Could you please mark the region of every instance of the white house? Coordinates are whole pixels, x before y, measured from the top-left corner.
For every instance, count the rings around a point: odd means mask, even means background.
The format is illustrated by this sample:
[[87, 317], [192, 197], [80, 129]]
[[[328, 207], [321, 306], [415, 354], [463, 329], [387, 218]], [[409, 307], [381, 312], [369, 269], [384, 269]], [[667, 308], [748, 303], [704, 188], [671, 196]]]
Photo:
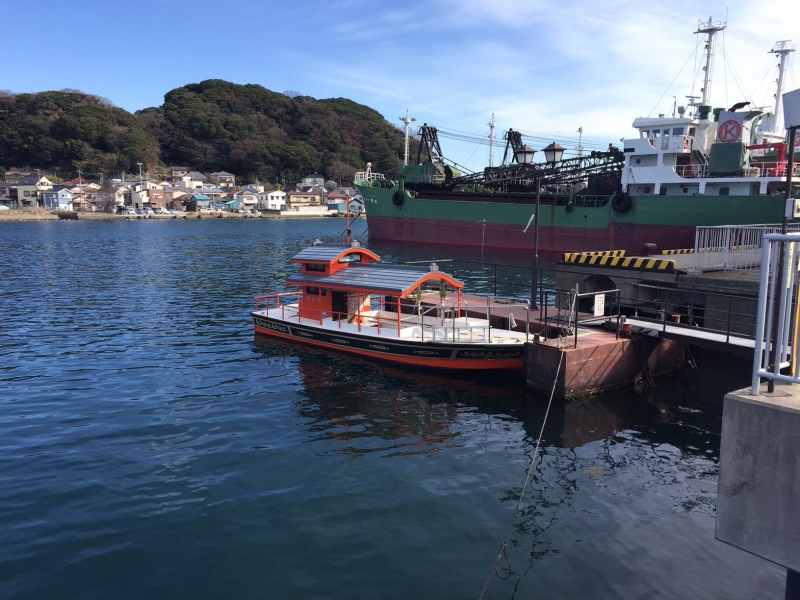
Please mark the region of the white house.
[[286, 199], [287, 193], [281, 190], [277, 190], [270, 192], [263, 192], [258, 194], [258, 208], [262, 210], [286, 210], [287, 205], [287, 201]]

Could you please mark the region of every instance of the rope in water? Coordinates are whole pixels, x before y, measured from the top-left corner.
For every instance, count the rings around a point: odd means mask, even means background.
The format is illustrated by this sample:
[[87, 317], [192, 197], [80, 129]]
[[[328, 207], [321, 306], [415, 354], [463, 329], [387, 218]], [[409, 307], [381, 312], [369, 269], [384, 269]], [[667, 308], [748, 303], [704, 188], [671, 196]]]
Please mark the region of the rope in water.
[[[510, 562], [506, 554], [507, 541], [511, 531], [513, 523], [520, 506], [525, 493], [526, 488], [529, 481], [540, 446], [553, 398], [564, 355], [562, 351], [554, 381], [553, 386], [539, 435], [536, 444], [535, 449], [530, 462], [519, 498], [512, 514], [511, 519], [492, 569], [487, 579], [483, 589], [478, 600], [482, 600], [494, 573], [501, 579], [507, 579], [510, 575]], [[506, 556], [506, 560], [509, 564], [509, 574], [505, 577], [501, 576], [497, 570], [498, 564], [502, 556]]]

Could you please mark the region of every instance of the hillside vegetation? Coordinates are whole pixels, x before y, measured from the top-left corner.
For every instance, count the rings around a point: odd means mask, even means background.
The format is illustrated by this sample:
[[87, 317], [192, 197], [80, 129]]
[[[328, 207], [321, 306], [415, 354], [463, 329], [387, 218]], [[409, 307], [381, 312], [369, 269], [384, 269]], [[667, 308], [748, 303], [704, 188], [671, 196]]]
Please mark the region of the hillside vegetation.
[[226, 170], [243, 179], [292, 182], [309, 173], [321, 172], [336, 180], [347, 179], [371, 161], [376, 171], [393, 173], [403, 149], [403, 134], [374, 110], [343, 98], [318, 100], [305, 96], [291, 96], [273, 92], [259, 85], [240, 85], [218, 80], [209, 80], [175, 89], [167, 93], [162, 106], [144, 109], [133, 115], [94, 96], [68, 91], [31, 94], [3, 94], [0, 98], [0, 165], [81, 170], [87, 173], [116, 170], [135, 171], [137, 162], [143, 162], [145, 169], [160, 165], [184, 165], [203, 172]]
[[158, 164], [160, 150], [156, 138], [142, 127], [137, 117], [99, 97], [75, 91], [50, 91], [33, 94], [0, 93], [0, 165], [62, 170], [71, 174], [78, 168], [89, 176], [114, 171], [132, 171], [138, 169], [137, 163]]

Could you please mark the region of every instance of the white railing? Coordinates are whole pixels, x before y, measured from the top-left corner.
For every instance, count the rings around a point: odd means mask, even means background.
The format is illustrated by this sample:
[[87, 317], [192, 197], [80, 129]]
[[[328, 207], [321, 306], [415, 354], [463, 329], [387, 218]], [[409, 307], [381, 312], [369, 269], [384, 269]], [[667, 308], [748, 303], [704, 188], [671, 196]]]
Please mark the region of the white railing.
[[[800, 258], [800, 234], [769, 234], [764, 237], [764, 245], [761, 255], [762, 266], [759, 289], [754, 359], [751, 390], [751, 395], [759, 395], [760, 378], [765, 378], [793, 383], [800, 383], [800, 373], [797, 368], [799, 356], [797, 340], [798, 330], [798, 262]], [[780, 374], [783, 369], [790, 369], [790, 374]]]
[[674, 167], [675, 172], [679, 177], [691, 179], [702, 178], [707, 177], [707, 169], [705, 164], [691, 164], [689, 165], [678, 165]]
[[384, 180], [385, 178], [383, 174], [378, 173], [374, 173], [370, 171], [363, 172], [356, 172], [354, 179], [357, 180], [367, 181], [380, 180]]
[[[761, 249], [764, 236], [781, 232], [781, 224], [759, 224], [751, 225], [697, 226], [693, 257], [693, 270], [697, 271], [712, 270], [743, 270], [758, 269], [761, 263]], [[800, 231], [800, 224], [791, 224], [788, 229], [792, 232]]]

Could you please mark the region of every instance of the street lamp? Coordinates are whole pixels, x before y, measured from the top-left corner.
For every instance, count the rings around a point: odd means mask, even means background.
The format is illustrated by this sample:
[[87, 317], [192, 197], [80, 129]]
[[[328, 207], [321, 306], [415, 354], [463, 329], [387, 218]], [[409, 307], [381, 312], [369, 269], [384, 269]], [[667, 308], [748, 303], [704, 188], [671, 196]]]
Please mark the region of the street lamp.
[[514, 159], [518, 164], [527, 165], [531, 164], [534, 155], [536, 151], [529, 146], [525, 145], [514, 152]]
[[[539, 223], [539, 214], [541, 181], [542, 177], [545, 172], [541, 170], [537, 170], [535, 174], [536, 196], [534, 218], [534, 256], [532, 266], [531, 309], [538, 310], [538, 278], [539, 274], [538, 267], [538, 245]], [[547, 165], [552, 168], [562, 159], [565, 148], [554, 142], [543, 149]], [[523, 160], [527, 158], [528, 162], [522, 164], [528, 164], [532, 159], [534, 151], [527, 146], [516, 152], [514, 156], [520, 156]]]

